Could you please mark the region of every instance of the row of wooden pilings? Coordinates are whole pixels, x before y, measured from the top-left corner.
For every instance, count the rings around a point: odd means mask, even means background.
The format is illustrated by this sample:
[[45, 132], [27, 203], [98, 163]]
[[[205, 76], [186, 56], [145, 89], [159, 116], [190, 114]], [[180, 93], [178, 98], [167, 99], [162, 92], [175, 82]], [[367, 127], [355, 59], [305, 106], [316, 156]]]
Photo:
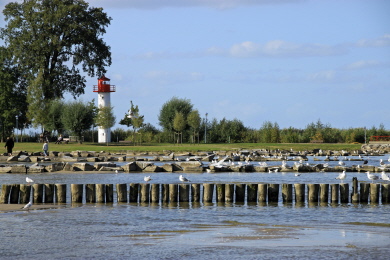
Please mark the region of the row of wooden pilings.
[[[217, 184], [207, 183], [201, 184], [197, 183], [165, 184], [136, 183], [126, 184], [116, 184], [116, 201], [125, 203], [129, 202], [138, 203], [201, 202], [205, 203], [218, 202], [278, 203], [281, 188], [282, 202], [287, 203], [329, 203], [380, 203], [390, 203], [390, 184], [368, 183], [360, 183], [360, 191], [356, 178], [352, 184], [351, 194], [348, 183], [334, 184], [255, 184]], [[12, 185], [2, 185], [2, 192], [0, 196], [0, 203], [28, 203], [32, 195], [33, 203], [67, 203], [67, 184], [35, 184], [31, 186], [22, 184], [14, 184]], [[109, 203], [114, 201], [114, 184], [70, 184], [70, 201], [78, 203]]]

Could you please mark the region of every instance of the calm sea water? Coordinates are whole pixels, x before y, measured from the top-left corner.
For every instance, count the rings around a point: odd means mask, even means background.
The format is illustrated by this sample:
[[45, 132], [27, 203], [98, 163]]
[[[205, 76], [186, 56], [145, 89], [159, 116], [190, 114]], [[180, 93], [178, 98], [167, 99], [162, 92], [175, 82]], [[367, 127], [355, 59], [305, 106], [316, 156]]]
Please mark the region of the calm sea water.
[[[279, 203], [270, 205], [229, 203], [219, 204], [188, 203], [154, 204], [116, 203], [108, 204], [67, 204], [62, 208], [58, 208], [0, 213], [0, 259], [273, 259], [277, 258], [296, 259], [387, 259], [390, 253], [390, 205], [353, 204], [301, 205]], [[252, 173], [184, 174], [193, 182], [232, 183], [338, 183], [335, 178], [339, 173], [304, 173], [299, 177], [295, 177], [293, 172], [287, 173]], [[30, 175], [37, 183], [126, 183], [143, 182], [144, 173], [110, 173], [46, 173]], [[178, 183], [178, 173], [150, 173], [154, 183]], [[24, 183], [25, 174], [0, 174], [0, 184]], [[345, 182], [351, 182], [352, 177], [357, 177], [359, 181], [367, 181], [365, 173], [349, 173]], [[373, 158], [370, 164], [378, 163], [380, 158]]]

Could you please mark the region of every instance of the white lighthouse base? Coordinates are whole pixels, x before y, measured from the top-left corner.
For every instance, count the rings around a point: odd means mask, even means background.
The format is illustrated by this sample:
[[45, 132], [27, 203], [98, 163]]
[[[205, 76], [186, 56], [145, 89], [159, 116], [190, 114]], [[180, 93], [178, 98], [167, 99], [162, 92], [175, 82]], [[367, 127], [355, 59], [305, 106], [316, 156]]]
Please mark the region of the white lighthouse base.
[[109, 129], [103, 129], [99, 128], [98, 131], [98, 142], [101, 143], [107, 143], [111, 142], [111, 130]]

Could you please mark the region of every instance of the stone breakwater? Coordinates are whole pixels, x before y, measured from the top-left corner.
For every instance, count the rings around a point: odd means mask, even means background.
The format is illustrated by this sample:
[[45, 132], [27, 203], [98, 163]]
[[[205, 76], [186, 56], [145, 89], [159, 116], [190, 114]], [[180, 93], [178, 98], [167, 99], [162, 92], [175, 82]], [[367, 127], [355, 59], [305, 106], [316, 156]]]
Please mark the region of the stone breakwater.
[[[363, 145], [361, 150], [349, 151], [336, 151], [316, 149], [308, 151], [253, 149], [252, 150], [218, 151], [207, 152], [201, 151], [194, 153], [174, 153], [168, 150], [161, 153], [135, 153], [130, 151], [114, 153], [86, 151], [60, 152], [52, 151], [49, 156], [45, 157], [39, 152], [30, 154], [22, 151], [15, 151], [13, 156], [0, 156], [0, 173], [35, 173], [65, 171], [65, 172], [80, 171], [143, 172], [209, 172], [213, 173], [222, 172], [289, 172], [293, 171], [300, 172], [340, 172], [344, 171], [351, 172], [369, 171], [376, 172], [390, 172], [390, 164], [380, 165], [370, 165], [365, 162], [365, 156], [382, 156], [390, 152], [390, 145], [376, 145]], [[330, 167], [328, 161], [357, 161], [354, 165], [348, 167], [341, 165]], [[280, 162], [280, 164], [269, 166], [269, 161]], [[311, 164], [307, 162], [311, 156]], [[325, 158], [317, 159], [318, 155]]]

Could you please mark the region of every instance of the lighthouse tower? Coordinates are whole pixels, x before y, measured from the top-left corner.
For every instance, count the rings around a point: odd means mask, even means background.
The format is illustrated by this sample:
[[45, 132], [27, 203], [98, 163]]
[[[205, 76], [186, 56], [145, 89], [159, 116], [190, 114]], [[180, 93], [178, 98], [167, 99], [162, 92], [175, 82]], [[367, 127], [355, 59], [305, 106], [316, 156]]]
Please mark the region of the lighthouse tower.
[[[116, 91], [116, 87], [114, 85], [110, 85], [110, 79], [105, 77], [104, 75], [99, 79], [98, 80], [98, 85], [94, 85], [93, 88], [93, 92], [98, 92], [98, 106], [99, 108], [104, 107], [109, 107], [111, 106], [110, 97], [110, 93]], [[100, 143], [104, 143], [111, 142], [111, 132], [109, 128], [105, 129], [100, 127], [98, 129], [98, 142]]]

